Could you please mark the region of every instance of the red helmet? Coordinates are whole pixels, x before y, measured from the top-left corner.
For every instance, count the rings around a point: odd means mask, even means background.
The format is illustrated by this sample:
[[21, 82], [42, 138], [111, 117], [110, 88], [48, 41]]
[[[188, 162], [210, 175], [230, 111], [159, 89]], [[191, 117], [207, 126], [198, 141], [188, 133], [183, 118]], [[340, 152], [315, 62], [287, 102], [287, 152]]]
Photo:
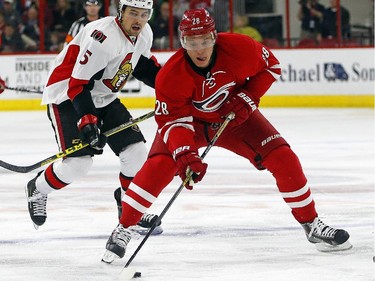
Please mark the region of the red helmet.
[[181, 21], [179, 25], [179, 29], [181, 33], [181, 38], [185, 36], [189, 36], [200, 35], [205, 34], [211, 32], [216, 32], [214, 19], [210, 15], [206, 9], [202, 8], [198, 9], [187, 10], [183, 15]]

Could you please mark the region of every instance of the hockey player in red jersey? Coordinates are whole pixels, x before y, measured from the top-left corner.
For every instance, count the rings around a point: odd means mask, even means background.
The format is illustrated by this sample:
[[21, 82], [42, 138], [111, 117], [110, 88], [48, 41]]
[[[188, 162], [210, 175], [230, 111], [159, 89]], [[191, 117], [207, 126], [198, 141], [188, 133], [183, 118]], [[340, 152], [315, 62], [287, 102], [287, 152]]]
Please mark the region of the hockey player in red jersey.
[[[59, 190], [81, 177], [87, 174], [93, 162], [93, 155], [103, 153], [103, 147], [107, 143], [112, 151], [120, 158], [120, 169], [119, 178], [122, 189], [126, 189], [136, 173], [140, 169], [147, 157], [147, 150], [144, 144], [145, 140], [137, 125], [106, 138], [101, 132], [107, 131], [131, 120], [132, 116], [118, 98], [117, 94], [124, 86], [131, 75], [154, 88], [156, 74], [158, 73], [160, 66], [150, 52], [152, 44], [152, 32], [148, 22], [152, 12], [153, 0], [119, 0], [118, 17], [107, 17], [88, 23], [61, 52], [55, 60], [55, 65], [51, 70], [43, 94], [42, 103], [47, 105], [47, 111], [48, 117], [51, 122], [60, 151], [64, 150], [82, 141], [88, 143], [89, 147], [82, 149], [67, 157], [50, 165], [27, 184], [26, 191], [29, 213], [36, 229], [45, 223], [47, 215], [46, 211], [47, 195], [55, 190]], [[155, 219], [155, 215], [145, 214], [139, 222], [140, 226], [148, 228]], [[115, 192], [115, 197], [121, 209], [121, 188]], [[163, 230], [159, 226], [158, 233]]]
[[0, 77], [0, 94], [3, 93], [6, 88], [6, 85], [4, 80]]
[[[325, 224], [318, 217], [312, 195], [298, 158], [286, 141], [262, 114], [258, 107], [261, 98], [281, 73], [279, 62], [269, 49], [247, 36], [226, 33], [216, 34], [214, 21], [205, 9], [198, 9], [185, 11], [179, 26], [182, 48], [171, 57], [158, 74], [156, 81], [156, 97], [155, 118], [158, 126], [158, 130], [146, 162], [138, 172], [127, 190], [122, 203], [123, 211], [120, 223], [113, 232], [106, 245], [106, 256], [122, 257], [132, 234], [132, 228], [156, 199], [161, 192], [171, 181], [177, 173], [184, 181], [188, 168], [192, 169], [194, 182], [202, 180], [208, 166], [199, 158], [198, 149], [207, 145], [225, 116], [231, 112], [235, 112], [235, 118], [228, 126], [217, 141], [216, 145], [233, 152], [247, 159], [259, 170], [267, 169], [274, 177], [278, 188], [284, 200], [289, 206], [295, 219], [301, 224], [306, 233], [308, 241], [315, 243], [326, 250], [342, 250], [350, 248], [349, 235], [345, 230], [333, 228]], [[188, 189], [193, 188], [189, 182]]]

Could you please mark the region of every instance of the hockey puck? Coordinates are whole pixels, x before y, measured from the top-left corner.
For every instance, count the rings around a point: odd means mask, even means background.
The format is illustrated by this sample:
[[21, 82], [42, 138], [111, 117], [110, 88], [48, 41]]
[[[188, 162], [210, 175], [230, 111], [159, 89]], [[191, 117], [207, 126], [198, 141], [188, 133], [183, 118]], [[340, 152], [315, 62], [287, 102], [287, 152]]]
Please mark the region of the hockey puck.
[[136, 278], [141, 277], [141, 272], [138, 272], [134, 267], [130, 266], [131, 267], [125, 267], [121, 272], [119, 278], [119, 280], [132, 280]]

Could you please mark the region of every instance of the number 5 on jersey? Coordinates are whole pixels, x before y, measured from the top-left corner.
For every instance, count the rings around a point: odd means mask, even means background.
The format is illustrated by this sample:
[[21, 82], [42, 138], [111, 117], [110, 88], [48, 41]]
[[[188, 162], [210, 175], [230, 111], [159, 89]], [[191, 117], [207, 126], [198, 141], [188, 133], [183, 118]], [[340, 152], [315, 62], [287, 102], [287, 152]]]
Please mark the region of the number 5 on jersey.
[[85, 52], [83, 59], [79, 62], [79, 63], [83, 65], [87, 63], [89, 58], [90, 55], [91, 57], [92, 53], [92, 52], [88, 50]]

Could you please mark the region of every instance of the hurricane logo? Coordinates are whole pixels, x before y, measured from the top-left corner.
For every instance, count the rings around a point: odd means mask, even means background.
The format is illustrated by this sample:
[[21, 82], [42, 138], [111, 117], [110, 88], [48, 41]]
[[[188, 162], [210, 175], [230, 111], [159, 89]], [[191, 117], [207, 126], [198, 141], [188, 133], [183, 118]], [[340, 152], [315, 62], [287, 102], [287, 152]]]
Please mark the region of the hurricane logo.
[[233, 81], [227, 84], [226, 84], [221, 87], [206, 99], [201, 101], [194, 101], [192, 102], [195, 108], [200, 111], [205, 112], [213, 112], [220, 108], [221, 106], [225, 101], [229, 95], [230, 93], [230, 88], [237, 84]]

